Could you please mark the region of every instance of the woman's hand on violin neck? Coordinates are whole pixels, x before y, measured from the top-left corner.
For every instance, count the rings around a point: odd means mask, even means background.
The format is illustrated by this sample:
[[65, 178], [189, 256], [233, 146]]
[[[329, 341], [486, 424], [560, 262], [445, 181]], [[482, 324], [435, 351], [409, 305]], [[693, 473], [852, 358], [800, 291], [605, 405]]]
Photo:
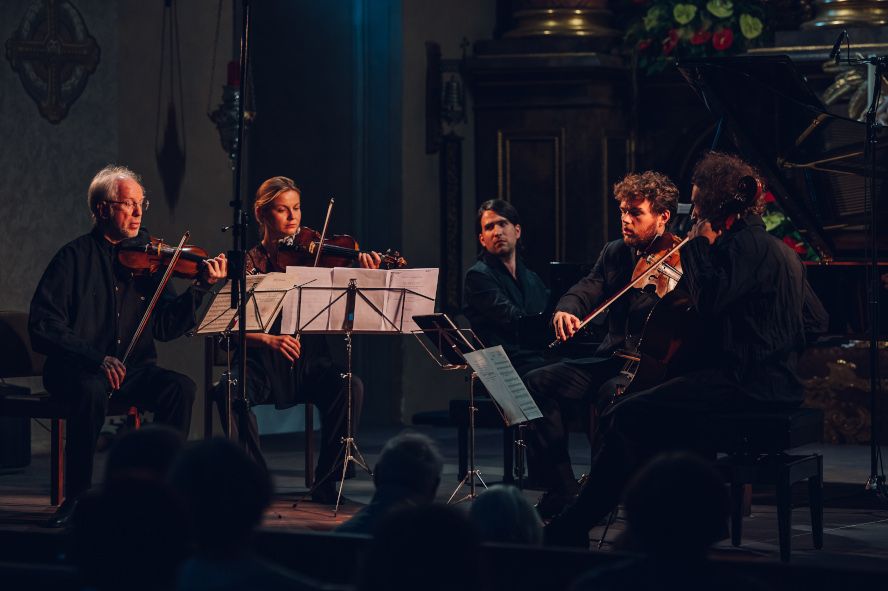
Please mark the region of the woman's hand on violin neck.
[[227, 277], [227, 260], [224, 253], [221, 253], [214, 258], [206, 259], [205, 264], [202, 271], [201, 278], [204, 282], [211, 285], [216, 283], [218, 281]]
[[572, 314], [560, 311], [555, 314], [553, 320], [553, 324], [556, 332], [556, 336], [559, 340], [564, 341], [573, 336], [579, 328], [581, 321], [579, 318]]
[[687, 238], [692, 239], [701, 236], [705, 237], [711, 245], [716, 240], [720, 233], [716, 232], [712, 227], [710, 221], [703, 219], [699, 219], [688, 233]]
[[380, 255], [374, 251], [369, 252], [371, 253], [359, 253], [359, 262], [361, 267], [367, 269], [377, 269], [380, 267], [382, 260]]
[[265, 344], [285, 357], [291, 363], [296, 361], [301, 356], [301, 343], [299, 339], [291, 335], [265, 335]]

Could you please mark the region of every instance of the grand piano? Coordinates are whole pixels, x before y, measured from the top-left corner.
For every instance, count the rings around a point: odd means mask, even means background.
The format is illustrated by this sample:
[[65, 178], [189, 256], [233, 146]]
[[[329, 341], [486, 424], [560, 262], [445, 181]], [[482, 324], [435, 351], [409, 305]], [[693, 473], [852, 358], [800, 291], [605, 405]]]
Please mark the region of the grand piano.
[[[816, 254], [816, 261], [807, 261], [809, 281], [830, 313], [830, 334], [840, 338], [867, 338], [869, 331], [868, 293], [870, 272], [869, 227], [870, 217], [866, 194], [870, 162], [865, 155], [866, 127], [864, 123], [832, 113], [809, 87], [788, 56], [745, 56], [727, 58], [684, 61], [677, 66], [680, 72], [701, 98], [702, 105], [721, 121], [720, 130], [729, 136], [744, 158], [759, 169], [778, 204]], [[888, 274], [888, 234], [888, 183], [884, 182], [888, 168], [888, 130], [880, 127], [875, 157], [878, 222], [876, 226], [880, 271]], [[881, 290], [880, 334], [888, 336], [888, 290]]]

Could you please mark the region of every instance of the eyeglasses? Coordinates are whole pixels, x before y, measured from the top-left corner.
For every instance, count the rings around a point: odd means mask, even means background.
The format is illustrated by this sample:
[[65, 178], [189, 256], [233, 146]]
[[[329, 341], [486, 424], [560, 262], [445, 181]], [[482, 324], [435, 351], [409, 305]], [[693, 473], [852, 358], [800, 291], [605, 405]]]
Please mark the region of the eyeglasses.
[[127, 211], [132, 212], [138, 206], [143, 212], [148, 210], [150, 202], [147, 198], [140, 201], [130, 200], [132, 199], [122, 200], [105, 200], [106, 202], [113, 203], [120, 205]]

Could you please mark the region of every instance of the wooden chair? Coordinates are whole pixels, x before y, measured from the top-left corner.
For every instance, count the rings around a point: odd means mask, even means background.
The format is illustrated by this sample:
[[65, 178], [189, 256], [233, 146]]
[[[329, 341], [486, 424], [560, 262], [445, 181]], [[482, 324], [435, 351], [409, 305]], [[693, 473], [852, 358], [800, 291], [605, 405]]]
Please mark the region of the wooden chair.
[[[219, 345], [216, 337], [205, 337], [204, 372], [205, 395], [204, 400], [204, 439], [212, 438], [214, 429], [213, 414], [214, 391], [217, 384], [214, 373], [214, 368], [227, 366], [226, 352]], [[313, 421], [314, 409], [312, 403], [305, 403], [305, 434], [304, 451], [305, 473], [305, 486], [310, 489], [314, 484], [314, 428]]]
[[[70, 412], [67, 405], [44, 390], [32, 392], [27, 388], [14, 388], [12, 392], [0, 396], [0, 416], [46, 419], [50, 421], [50, 503], [55, 506], [63, 500], [64, 482], [64, 422]], [[28, 313], [15, 311], [0, 311], [0, 378], [19, 378], [42, 377], [45, 357], [32, 351], [28, 329]], [[109, 410], [109, 415], [126, 414], [129, 424], [137, 429], [140, 425], [139, 410], [133, 406], [112, 406]]]

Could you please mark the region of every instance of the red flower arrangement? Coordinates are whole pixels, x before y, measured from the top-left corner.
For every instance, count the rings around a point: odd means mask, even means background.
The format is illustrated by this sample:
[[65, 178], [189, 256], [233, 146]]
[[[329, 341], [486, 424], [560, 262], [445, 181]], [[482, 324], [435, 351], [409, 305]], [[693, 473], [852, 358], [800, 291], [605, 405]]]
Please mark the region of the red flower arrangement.
[[766, 192], [764, 198], [765, 204], [765, 210], [762, 216], [767, 231], [781, 240], [798, 254], [803, 260], [814, 261], [820, 260], [818, 255], [802, 236], [790, 219], [786, 217], [772, 193]]
[[639, 68], [648, 73], [654, 73], [661, 70], [674, 59], [740, 53], [763, 43], [771, 33], [765, 25], [769, 20], [766, 9], [769, 4], [764, 0], [620, 0], [623, 5], [614, 11], [627, 17], [625, 41], [628, 47], [637, 53]]
[[712, 37], [712, 33], [707, 30], [699, 30], [691, 37], [690, 42], [693, 45], [703, 45], [709, 42]]
[[716, 51], [722, 52], [730, 48], [734, 41], [734, 36], [732, 30], [728, 28], [722, 28], [714, 33], [712, 36], [712, 45]]
[[663, 41], [662, 54], [666, 56], [670, 55], [677, 45], [679, 40], [678, 34], [674, 28], [668, 32], [667, 38]]

